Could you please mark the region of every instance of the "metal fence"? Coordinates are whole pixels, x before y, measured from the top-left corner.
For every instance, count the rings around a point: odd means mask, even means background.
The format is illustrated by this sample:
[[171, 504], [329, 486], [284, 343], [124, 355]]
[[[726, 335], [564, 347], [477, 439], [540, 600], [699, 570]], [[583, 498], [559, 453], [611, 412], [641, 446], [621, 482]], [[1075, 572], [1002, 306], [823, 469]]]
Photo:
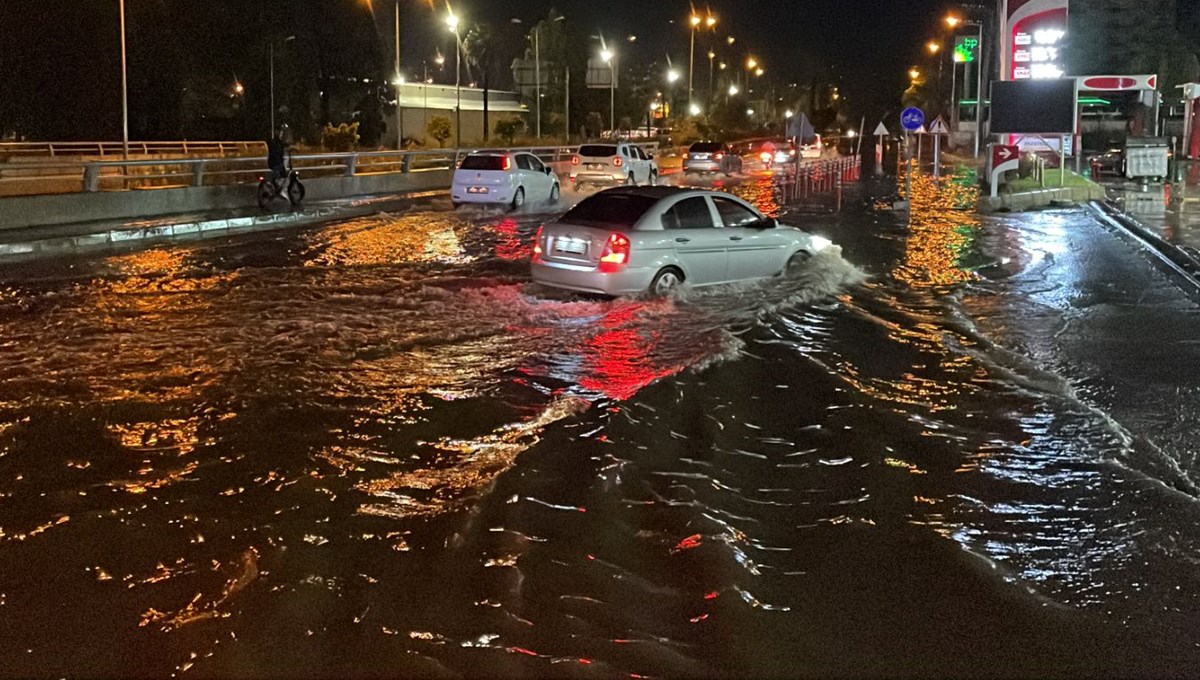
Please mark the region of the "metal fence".
[[[69, 158], [0, 163], [0, 197], [8, 196], [213, 186], [257, 183], [266, 169], [266, 155], [125, 160], [104, 160]], [[375, 174], [444, 171], [456, 168], [463, 157], [475, 149], [446, 150], [358, 152], [291, 155], [292, 166], [304, 177], [350, 177]], [[547, 163], [566, 163], [578, 149], [577, 145], [507, 149], [532, 153]], [[659, 150], [655, 142], [640, 145], [653, 155]]]
[[[102, 142], [83, 141], [79, 142], [0, 142], [0, 160], [70, 157], [123, 158], [125, 147], [122, 142]], [[212, 156], [247, 155], [261, 155], [266, 153], [266, 142], [234, 141], [130, 141], [127, 149], [131, 155], [152, 156], [173, 156], [182, 157], [195, 155]]]

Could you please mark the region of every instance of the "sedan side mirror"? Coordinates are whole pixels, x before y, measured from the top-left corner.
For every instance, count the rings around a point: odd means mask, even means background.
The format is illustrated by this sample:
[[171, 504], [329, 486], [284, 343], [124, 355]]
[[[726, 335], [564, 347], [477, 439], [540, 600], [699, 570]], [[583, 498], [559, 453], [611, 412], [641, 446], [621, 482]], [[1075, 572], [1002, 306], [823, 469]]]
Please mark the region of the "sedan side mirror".
[[752, 224], [751, 227], [758, 229], [772, 229], [778, 227], [776, 220], [773, 218], [767, 217]]
[[543, 168], [546, 175], [550, 176], [553, 172], [552, 168], [548, 166], [547, 166]]

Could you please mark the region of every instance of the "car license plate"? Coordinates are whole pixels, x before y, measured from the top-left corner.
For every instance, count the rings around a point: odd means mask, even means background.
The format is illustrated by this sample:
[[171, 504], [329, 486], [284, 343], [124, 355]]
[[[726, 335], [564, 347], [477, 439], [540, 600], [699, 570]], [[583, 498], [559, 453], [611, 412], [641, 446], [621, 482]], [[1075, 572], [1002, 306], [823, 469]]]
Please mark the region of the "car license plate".
[[698, 154], [694, 155], [694, 160], [709, 160], [709, 154]]
[[580, 239], [567, 239], [556, 239], [554, 243], [554, 249], [559, 252], [581, 255], [586, 254], [588, 247], [588, 242]]
[[467, 193], [474, 194], [488, 194], [488, 187], [470, 187], [467, 189]]

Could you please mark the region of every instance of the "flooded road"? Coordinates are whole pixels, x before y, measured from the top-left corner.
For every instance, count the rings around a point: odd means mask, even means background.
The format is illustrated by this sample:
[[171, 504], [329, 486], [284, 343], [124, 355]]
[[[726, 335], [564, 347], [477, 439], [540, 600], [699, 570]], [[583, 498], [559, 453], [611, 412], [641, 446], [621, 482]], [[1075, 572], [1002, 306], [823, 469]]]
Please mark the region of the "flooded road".
[[[437, 204], [311, 229], [0, 271], [0, 677], [461, 677], [1194, 676], [1200, 660], [1200, 515], [1197, 511], [1198, 308], [1135, 249], [1078, 210], [982, 219], [961, 210], [970, 192], [951, 182], [939, 190], [919, 183], [914, 223], [862, 200], [837, 216], [799, 209], [792, 219], [842, 245], [794, 277], [655, 300], [589, 298], [539, 289], [528, 278], [529, 241], [547, 214], [450, 213]], [[782, 212], [777, 186], [760, 176], [731, 187], [770, 212]]]

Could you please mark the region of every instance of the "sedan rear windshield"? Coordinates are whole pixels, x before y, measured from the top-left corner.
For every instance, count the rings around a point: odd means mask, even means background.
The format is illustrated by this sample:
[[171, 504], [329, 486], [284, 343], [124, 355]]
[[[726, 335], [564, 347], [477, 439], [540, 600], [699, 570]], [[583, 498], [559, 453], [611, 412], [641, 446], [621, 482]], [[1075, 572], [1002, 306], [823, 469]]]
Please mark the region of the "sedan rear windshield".
[[582, 145], [579, 150], [579, 155], [589, 157], [611, 157], [616, 155], [617, 151], [617, 147], [613, 145]]
[[692, 145], [689, 150], [691, 152], [708, 153], [712, 153], [720, 151], [722, 147], [721, 143], [709, 142], [699, 142]]
[[651, 197], [616, 193], [614, 194], [607, 193], [594, 195], [583, 200], [559, 220], [560, 223], [584, 226], [607, 228], [632, 227], [653, 206], [657, 203], [657, 199]]
[[460, 165], [461, 169], [474, 170], [486, 170], [499, 171], [504, 170], [504, 165], [505, 157], [492, 155], [470, 155], [463, 159]]

